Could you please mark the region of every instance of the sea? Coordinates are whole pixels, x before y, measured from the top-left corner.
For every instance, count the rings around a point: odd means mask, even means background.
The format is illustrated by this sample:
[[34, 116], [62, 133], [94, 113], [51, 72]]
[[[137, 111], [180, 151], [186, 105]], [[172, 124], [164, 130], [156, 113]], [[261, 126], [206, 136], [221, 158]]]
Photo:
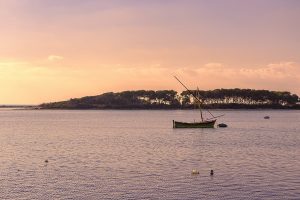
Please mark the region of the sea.
[[[225, 114], [216, 123], [227, 123], [228, 128], [198, 129], [172, 129], [172, 120], [185, 121], [198, 121], [200, 117], [199, 111], [195, 110], [23, 110], [1, 109], [0, 114], [0, 199], [22, 200], [27, 199], [159, 199], [167, 200], [210, 199], [262, 199], [277, 200], [300, 199], [300, 111], [286, 110], [211, 110], [214, 115]], [[270, 115], [270, 119], [263, 118]], [[193, 174], [193, 170], [200, 173]], [[214, 174], [210, 175], [212, 169]]]

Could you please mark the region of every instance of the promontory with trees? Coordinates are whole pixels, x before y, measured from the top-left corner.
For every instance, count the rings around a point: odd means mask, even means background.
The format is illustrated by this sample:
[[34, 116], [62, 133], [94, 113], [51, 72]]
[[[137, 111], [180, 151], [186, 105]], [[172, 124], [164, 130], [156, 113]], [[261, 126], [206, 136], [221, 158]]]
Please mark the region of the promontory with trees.
[[[156, 91], [152, 90], [139, 90], [135, 91], [110, 92], [95, 96], [90, 96], [79, 98], [73, 98], [67, 101], [40, 104], [40, 109], [192, 109], [197, 108], [195, 105], [195, 101], [193, 97], [188, 91], [184, 91], [179, 94], [179, 93], [173, 90], [160, 90]], [[298, 96], [289, 92], [272, 91], [264, 90], [242, 89], [217, 89], [205, 91], [203, 90], [198, 91], [194, 90], [190, 91], [201, 98], [201, 105], [203, 108], [218, 109], [295, 109], [300, 109], [300, 100]]]

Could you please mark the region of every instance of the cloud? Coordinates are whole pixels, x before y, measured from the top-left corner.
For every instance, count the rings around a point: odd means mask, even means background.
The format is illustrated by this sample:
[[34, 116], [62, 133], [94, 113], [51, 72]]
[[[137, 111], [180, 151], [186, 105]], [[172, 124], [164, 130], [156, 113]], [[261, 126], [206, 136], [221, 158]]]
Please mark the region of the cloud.
[[143, 76], [144, 77], [157, 76], [155, 77], [165, 74], [168, 70], [168, 68], [157, 66], [152, 66], [148, 67], [118, 67], [113, 69], [113, 71], [120, 74], [129, 75], [135, 75], [139, 77]]
[[19, 66], [23, 66], [28, 65], [28, 62], [23, 62], [9, 61], [1, 61], [0, 63], [0, 67], [4, 67]]
[[220, 68], [224, 67], [223, 63], [208, 63], [203, 66], [206, 68]]
[[164, 65], [143, 67], [144, 66], [132, 67], [126, 66], [112, 67], [113, 70], [107, 70], [108, 74], [112, 73], [124, 77], [135, 77], [131, 80], [143, 80], [147, 79], [156, 80], [165, 80], [160, 84], [170, 87], [172, 83], [172, 75], [176, 75], [183, 78], [183, 80], [193, 87], [194, 83], [205, 89], [212, 88], [210, 89], [221, 88], [234, 88], [238, 87], [245, 88], [263, 89], [282, 90], [291, 90], [299, 93], [300, 91], [297, 85], [300, 85], [300, 65], [294, 62], [286, 62], [272, 63], [261, 66], [235, 67], [228, 66], [227, 64], [213, 62], [211, 63], [207, 63], [200, 67], [178, 67], [175, 69], [170, 70], [170, 67]]
[[48, 58], [48, 60], [52, 62], [59, 61], [64, 59], [64, 57], [56, 55], [49, 55]]
[[211, 89], [220, 88], [234, 88], [238, 87], [243, 88], [264, 89], [277, 90], [285, 90], [293, 92], [300, 93], [300, 67], [298, 63], [294, 62], [280, 62], [276, 63], [272, 63], [261, 66], [237, 67], [233, 67], [220, 63], [207, 63], [201, 67], [195, 68], [178, 68], [176, 71], [177, 74], [185, 79], [190, 85], [197, 84], [204, 89], [211, 88]]
[[295, 62], [281, 62], [279, 63], [271, 63], [265, 66], [254, 68], [246, 69], [248, 68], [242, 68], [237, 72], [241, 75], [247, 77], [251, 77], [263, 79], [280, 79], [297, 78], [299, 77], [300, 69]]
[[[199, 88], [204, 90], [220, 88], [242, 88], [261, 89], [289, 91], [293, 93], [300, 94], [300, 64], [295, 62], [284, 62], [272, 63], [256, 66], [246, 66], [242, 67], [232, 66], [226, 63], [211, 62], [202, 65], [198, 67], [185, 65], [175, 67], [172, 65], [160, 62], [154, 62], [147, 65], [143, 64], [131, 65], [117, 64], [113, 65], [105, 64], [100, 64], [90, 69], [65, 66], [65, 63], [59, 63], [51, 62], [44, 60], [32, 62], [19, 60], [0, 60], [0, 89], [3, 95], [0, 98], [0, 102], [20, 103], [33, 102], [38, 103], [50, 101], [61, 100], [69, 98], [97, 94], [109, 91], [135, 90], [138, 89], [173, 89], [180, 91], [185, 90], [172, 76], [176, 75], [191, 89]], [[52, 66], [62, 65], [58, 67]]]
[[300, 67], [297, 63], [293, 62], [281, 62], [277, 63], [272, 63], [262, 66], [240, 67], [231, 67], [221, 63], [207, 63], [201, 67], [195, 68], [178, 68], [176, 71], [183, 74], [206, 75], [222, 77], [231, 77], [233, 80], [239, 77], [246, 78], [251, 78], [256, 80], [259, 79], [281, 79], [295, 77], [293, 78], [298, 78], [300, 75]]

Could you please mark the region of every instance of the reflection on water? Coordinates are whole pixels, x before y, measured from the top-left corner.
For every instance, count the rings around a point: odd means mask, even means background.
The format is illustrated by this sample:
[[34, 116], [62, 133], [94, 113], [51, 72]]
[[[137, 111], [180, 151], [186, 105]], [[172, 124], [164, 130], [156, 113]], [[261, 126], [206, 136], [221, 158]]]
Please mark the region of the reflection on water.
[[[200, 116], [197, 111], [14, 111], [0, 110], [0, 199], [185, 199], [300, 199], [300, 111], [215, 111], [226, 114], [219, 122], [224, 122], [228, 124], [229, 128], [201, 129], [172, 129], [172, 119], [192, 121]], [[192, 169], [197, 169], [200, 175], [191, 175]], [[214, 169], [214, 176], [210, 176], [210, 169]], [[266, 115], [271, 116], [269, 120], [262, 119]]]

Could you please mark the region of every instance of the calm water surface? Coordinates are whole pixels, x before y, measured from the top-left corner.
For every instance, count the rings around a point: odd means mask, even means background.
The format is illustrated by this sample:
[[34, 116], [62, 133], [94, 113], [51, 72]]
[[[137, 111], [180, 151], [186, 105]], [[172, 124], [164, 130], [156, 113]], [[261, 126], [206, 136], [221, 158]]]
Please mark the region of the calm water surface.
[[[215, 114], [225, 113], [225, 117], [220, 119], [219, 123], [224, 122], [228, 124], [229, 128], [201, 129], [172, 129], [172, 119], [192, 121], [200, 117], [197, 111], [42, 111], [0, 110], [0, 199], [182, 199], [300, 199], [300, 111], [214, 111]], [[192, 168], [199, 170], [200, 175], [191, 175]], [[210, 168], [216, 172], [212, 178], [209, 174]], [[262, 119], [266, 115], [271, 116], [269, 120]], [[45, 163], [46, 158], [49, 162]]]

